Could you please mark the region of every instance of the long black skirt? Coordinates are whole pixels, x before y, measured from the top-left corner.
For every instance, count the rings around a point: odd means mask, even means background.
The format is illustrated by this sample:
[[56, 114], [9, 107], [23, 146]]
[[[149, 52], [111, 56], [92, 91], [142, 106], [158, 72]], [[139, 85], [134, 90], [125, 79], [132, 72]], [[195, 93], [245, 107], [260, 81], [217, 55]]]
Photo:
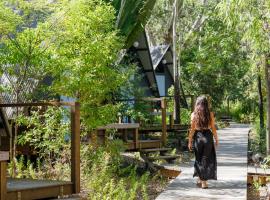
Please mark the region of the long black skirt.
[[210, 129], [205, 129], [207, 130], [196, 130], [193, 137], [194, 152], [195, 154], [194, 172], [193, 177], [197, 176], [201, 178], [200, 179], [205, 181], [210, 179], [215, 180], [217, 180], [217, 168], [216, 153], [214, 144], [213, 135]]

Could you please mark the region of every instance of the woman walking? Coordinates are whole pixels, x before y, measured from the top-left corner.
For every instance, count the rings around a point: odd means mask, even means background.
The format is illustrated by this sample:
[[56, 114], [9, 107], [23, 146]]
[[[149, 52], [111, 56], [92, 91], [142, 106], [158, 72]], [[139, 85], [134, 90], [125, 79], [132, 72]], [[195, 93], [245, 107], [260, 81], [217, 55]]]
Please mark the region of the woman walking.
[[[193, 177], [197, 176], [198, 178], [197, 185], [203, 188], [203, 189], [208, 188], [207, 180], [214, 179], [212, 180], [217, 180], [217, 167], [216, 154], [216, 150], [215, 150], [218, 145], [218, 139], [216, 131], [214, 114], [210, 111], [208, 101], [205, 96], [201, 96], [197, 98], [195, 106], [194, 111], [191, 115], [191, 126], [189, 134], [189, 142], [188, 147], [190, 151], [194, 150], [195, 155], [194, 172]], [[215, 146], [214, 143], [214, 138], [215, 140]]]

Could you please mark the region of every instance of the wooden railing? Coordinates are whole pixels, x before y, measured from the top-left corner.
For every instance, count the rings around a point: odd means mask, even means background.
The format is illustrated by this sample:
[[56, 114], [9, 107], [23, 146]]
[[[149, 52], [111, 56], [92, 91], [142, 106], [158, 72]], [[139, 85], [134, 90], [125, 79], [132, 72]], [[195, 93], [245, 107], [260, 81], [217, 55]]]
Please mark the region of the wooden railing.
[[[75, 193], [79, 193], [80, 191], [80, 104], [77, 102], [33, 102], [29, 103], [8, 103], [0, 104], [0, 108], [21, 107], [27, 107], [48, 106], [55, 106], [59, 107], [62, 106], [66, 106], [70, 107], [71, 115], [71, 172], [72, 192]], [[2, 170], [1, 172], [1, 185], [2, 183]]]

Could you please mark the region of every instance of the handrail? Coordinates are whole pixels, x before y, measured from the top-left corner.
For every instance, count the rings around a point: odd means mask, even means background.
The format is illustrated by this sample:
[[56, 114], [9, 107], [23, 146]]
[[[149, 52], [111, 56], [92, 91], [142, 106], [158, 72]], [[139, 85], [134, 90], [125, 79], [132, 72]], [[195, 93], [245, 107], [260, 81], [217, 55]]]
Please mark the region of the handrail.
[[50, 102], [31, 102], [27, 103], [29, 102], [23, 103], [2, 103], [0, 104], [0, 108], [7, 107], [21, 107], [38, 106], [75, 106], [75, 102], [63, 102], [54, 101]]

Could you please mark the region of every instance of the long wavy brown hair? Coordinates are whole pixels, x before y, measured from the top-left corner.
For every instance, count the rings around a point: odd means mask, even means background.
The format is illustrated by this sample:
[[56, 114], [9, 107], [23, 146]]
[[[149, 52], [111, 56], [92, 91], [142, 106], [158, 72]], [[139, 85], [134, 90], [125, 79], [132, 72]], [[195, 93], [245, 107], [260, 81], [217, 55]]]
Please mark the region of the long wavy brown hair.
[[206, 96], [201, 96], [197, 98], [193, 114], [193, 119], [196, 127], [201, 128], [208, 128], [211, 119], [210, 114], [209, 104]]

